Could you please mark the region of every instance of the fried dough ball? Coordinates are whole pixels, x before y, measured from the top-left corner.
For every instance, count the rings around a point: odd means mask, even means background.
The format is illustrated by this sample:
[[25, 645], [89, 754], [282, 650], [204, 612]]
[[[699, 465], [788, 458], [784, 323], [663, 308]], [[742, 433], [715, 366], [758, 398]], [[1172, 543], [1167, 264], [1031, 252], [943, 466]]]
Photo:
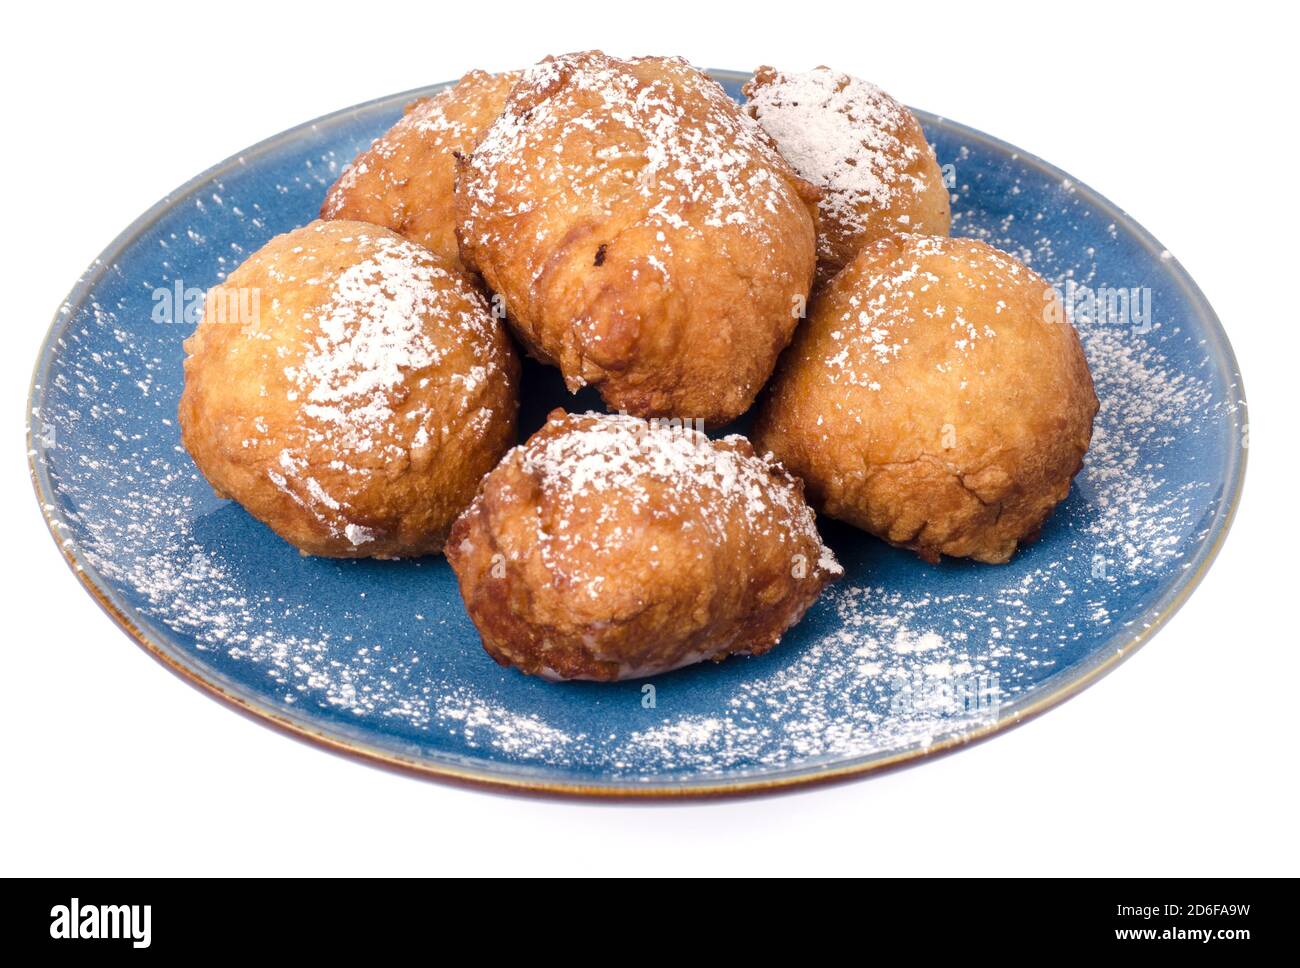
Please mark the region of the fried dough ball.
[[535, 357], [560, 367], [570, 391], [595, 383], [609, 408], [639, 415], [669, 415], [723, 423], [747, 409], [794, 331], [814, 274], [815, 192], [797, 176], [716, 82], [679, 58], [615, 59], [595, 51], [549, 59], [527, 70], [501, 115], [462, 164], [456, 197], [462, 257], [502, 298], [518, 334]]
[[495, 75], [473, 70], [451, 87], [407, 105], [403, 117], [346, 168], [327, 194], [319, 216], [323, 219], [348, 219], [381, 225], [425, 246], [461, 268], [452, 207], [456, 152], [469, 152], [481, 134], [501, 112], [510, 89], [522, 74], [517, 71]]
[[1006, 254], [975, 240], [899, 235], [872, 243], [824, 290], [786, 357], [757, 418], [755, 445], [771, 451], [806, 482], [811, 499], [829, 516], [842, 519], [935, 562], [943, 554], [994, 563], [1007, 562], [1020, 542], [1033, 539], [1083, 463], [1098, 403], [1079, 339], [1065, 318], [1056, 293], [1033, 271]]
[[822, 66], [806, 73], [784, 73], [764, 65], [744, 87], [747, 113], [758, 121], [796, 172], [820, 189], [818, 237], [818, 286], [824, 284], [847, 264], [865, 244], [893, 233], [947, 235], [950, 228], [949, 194], [940, 167], [918, 121], [907, 108], [873, 84]]
[[[334, 557], [407, 557], [440, 551], [453, 520], [472, 499], [480, 481], [515, 439], [519, 361], [505, 331], [469, 280], [434, 254], [384, 228], [350, 221], [317, 222], [274, 238], [210, 292], [204, 318], [186, 344], [185, 383], [179, 409], [183, 444], [219, 495], [233, 499], [304, 553]], [[236, 318], [216, 311], [244, 293], [251, 311]]]
[[703, 660], [769, 651], [842, 569], [820, 539], [800, 482], [737, 435], [714, 441], [680, 420], [648, 420], [622, 415], [571, 415], [556, 409], [540, 431], [507, 455], [454, 526], [446, 552], [486, 651], [499, 663], [550, 678], [612, 680], [649, 676]]

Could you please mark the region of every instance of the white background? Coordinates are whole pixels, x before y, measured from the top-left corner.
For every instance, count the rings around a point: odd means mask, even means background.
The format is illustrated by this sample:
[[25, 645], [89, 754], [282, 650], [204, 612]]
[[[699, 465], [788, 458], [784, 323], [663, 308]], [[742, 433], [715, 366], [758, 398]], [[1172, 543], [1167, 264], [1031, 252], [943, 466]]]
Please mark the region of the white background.
[[[1300, 874], [1297, 823], [1300, 638], [1296, 631], [1296, 268], [1295, 26], [1281, 4], [1147, 5], [849, 4], [836, 16], [828, 3], [449, 4], [313, 3], [294, 13], [264, 2], [73, 9], [47, 3], [6, 8], [2, 253], [4, 321], [12, 342], [3, 356], [4, 631], [0, 661], [0, 873], [43, 875], [473, 873]], [[509, 69], [552, 53], [598, 46], [616, 54], [681, 53], [699, 65], [750, 69], [763, 62], [800, 70], [823, 62], [874, 80], [902, 99], [992, 133], [1055, 163], [1108, 196], [1153, 231], [1197, 279], [1225, 323], [1242, 365], [1253, 413], [1246, 498], [1222, 555], [1184, 609], [1132, 661], [1060, 709], [973, 749], [874, 779], [771, 798], [686, 805], [628, 806], [535, 800], [459, 789], [385, 772], [300, 744], [237, 715], [183, 684], [113, 627], [65, 567], [33, 501], [22, 440], [29, 372], [52, 313], [85, 266], [127, 224], [170, 189], [246, 145], [336, 108], [459, 75], [468, 68]]]

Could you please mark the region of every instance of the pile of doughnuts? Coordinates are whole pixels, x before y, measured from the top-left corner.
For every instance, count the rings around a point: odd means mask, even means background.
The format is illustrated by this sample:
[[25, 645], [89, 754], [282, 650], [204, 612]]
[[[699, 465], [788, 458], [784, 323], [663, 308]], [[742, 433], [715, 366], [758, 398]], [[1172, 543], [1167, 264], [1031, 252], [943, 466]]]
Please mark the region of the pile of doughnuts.
[[[233, 322], [209, 312], [188, 341], [180, 419], [182, 441], [208, 482], [307, 555], [395, 558], [445, 552], [487, 653], [501, 664], [554, 679], [622, 680], [772, 648], [843, 570], [818, 533], [813, 507], [936, 563], [943, 555], [1003, 563], [1038, 532], [1082, 465], [1098, 404], [1080, 343], [1046, 282], [1012, 257], [976, 240], [950, 238], [949, 189], [916, 117], [877, 86], [823, 67], [800, 74], [760, 67], [738, 106], [715, 80], [677, 57], [620, 59], [595, 51], [547, 58], [529, 69], [494, 76], [479, 72], [413, 105], [330, 187], [317, 221], [273, 239], [211, 291], [209, 305], [225, 305], [231, 290], [257, 289], [256, 317]], [[595, 386], [609, 413], [553, 411], [540, 431], [517, 443], [521, 372], [517, 348], [560, 371], [569, 390]], [[752, 438], [705, 434], [755, 408]]]

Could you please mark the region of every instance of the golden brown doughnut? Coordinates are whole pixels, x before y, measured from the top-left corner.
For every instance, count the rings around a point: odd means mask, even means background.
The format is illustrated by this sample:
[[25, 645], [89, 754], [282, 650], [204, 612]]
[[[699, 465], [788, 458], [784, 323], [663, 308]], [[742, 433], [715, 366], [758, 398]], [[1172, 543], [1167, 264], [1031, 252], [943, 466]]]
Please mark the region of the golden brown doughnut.
[[472, 283], [438, 256], [384, 228], [350, 221], [317, 222], [272, 239], [209, 294], [209, 307], [227, 305], [233, 293], [254, 293], [252, 319], [223, 320], [209, 311], [186, 343], [185, 384], [179, 408], [183, 444], [216, 491], [238, 501], [254, 516], [305, 553], [337, 557], [400, 557], [440, 551], [451, 523], [472, 498], [480, 480], [514, 441], [517, 404], [518, 360], [504, 330]]
[[505, 110], [463, 162], [456, 197], [462, 257], [502, 297], [515, 329], [535, 357], [559, 366], [571, 390], [596, 383], [609, 408], [640, 415], [672, 415], [723, 423], [748, 408], [796, 327], [815, 269], [814, 191], [788, 167], [761, 132], [714, 80], [678, 58], [615, 59], [596, 51], [548, 59], [528, 70], [509, 97]]
[[829, 516], [842, 519], [935, 562], [942, 555], [971, 557], [984, 562], [1007, 562], [1020, 542], [1033, 538], [1053, 508], [1064, 499], [1088, 447], [1098, 403], [1080, 343], [1045, 280], [1010, 256], [975, 240], [901, 235], [871, 243], [826, 287], [786, 356], [758, 415], [754, 436], [757, 448], [770, 450], [805, 481], [811, 499]]
[[799, 482], [771, 460], [756, 456], [749, 442], [738, 435], [715, 441], [676, 420], [667, 426], [628, 416], [555, 412], [541, 430], [509, 453], [484, 481], [480, 494], [455, 524], [446, 551], [468, 609], [489, 654], [501, 664], [553, 678], [611, 680], [652, 675], [706, 659], [769, 651], [841, 570], [819, 536]]

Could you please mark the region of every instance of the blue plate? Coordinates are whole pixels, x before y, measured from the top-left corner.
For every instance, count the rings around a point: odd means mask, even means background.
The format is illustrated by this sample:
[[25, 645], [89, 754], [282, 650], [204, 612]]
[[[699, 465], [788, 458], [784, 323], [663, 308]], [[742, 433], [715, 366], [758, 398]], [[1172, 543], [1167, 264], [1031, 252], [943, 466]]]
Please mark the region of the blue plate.
[[[979, 132], [918, 111], [955, 195], [953, 233], [981, 238], [1019, 256], [1060, 287], [1073, 307], [1102, 402], [1093, 447], [1071, 495], [1035, 542], [1004, 567], [952, 561], [933, 567], [844, 526], [824, 520], [822, 530], [848, 572], [769, 655], [700, 666], [643, 682], [550, 684], [498, 667], [483, 653], [444, 559], [345, 562], [301, 557], [233, 503], [216, 499], [180, 446], [175, 414], [181, 387], [186, 291], [210, 287], [271, 237], [311, 220], [341, 167], [399, 116], [402, 104], [441, 85], [349, 108], [264, 141], [192, 180], [145, 213], [96, 260], [59, 310], [36, 365], [31, 401], [31, 465], [38, 497], [54, 536], [86, 588], [137, 641], [174, 670], [235, 705], [302, 737], [419, 773], [528, 790], [609, 795], [676, 795], [765, 790], [875, 770], [982, 738], [1053, 706], [1113, 669], [1165, 622], [1201, 579], [1225, 536], [1241, 490], [1247, 437], [1242, 381], [1223, 329], [1195, 284], [1154, 238], [1109, 202], [1052, 166]], [[598, 400], [568, 398], [554, 372], [532, 365], [526, 372], [523, 432], [532, 432], [551, 405], [593, 406]], [[747, 75], [714, 71], [735, 97]]]

